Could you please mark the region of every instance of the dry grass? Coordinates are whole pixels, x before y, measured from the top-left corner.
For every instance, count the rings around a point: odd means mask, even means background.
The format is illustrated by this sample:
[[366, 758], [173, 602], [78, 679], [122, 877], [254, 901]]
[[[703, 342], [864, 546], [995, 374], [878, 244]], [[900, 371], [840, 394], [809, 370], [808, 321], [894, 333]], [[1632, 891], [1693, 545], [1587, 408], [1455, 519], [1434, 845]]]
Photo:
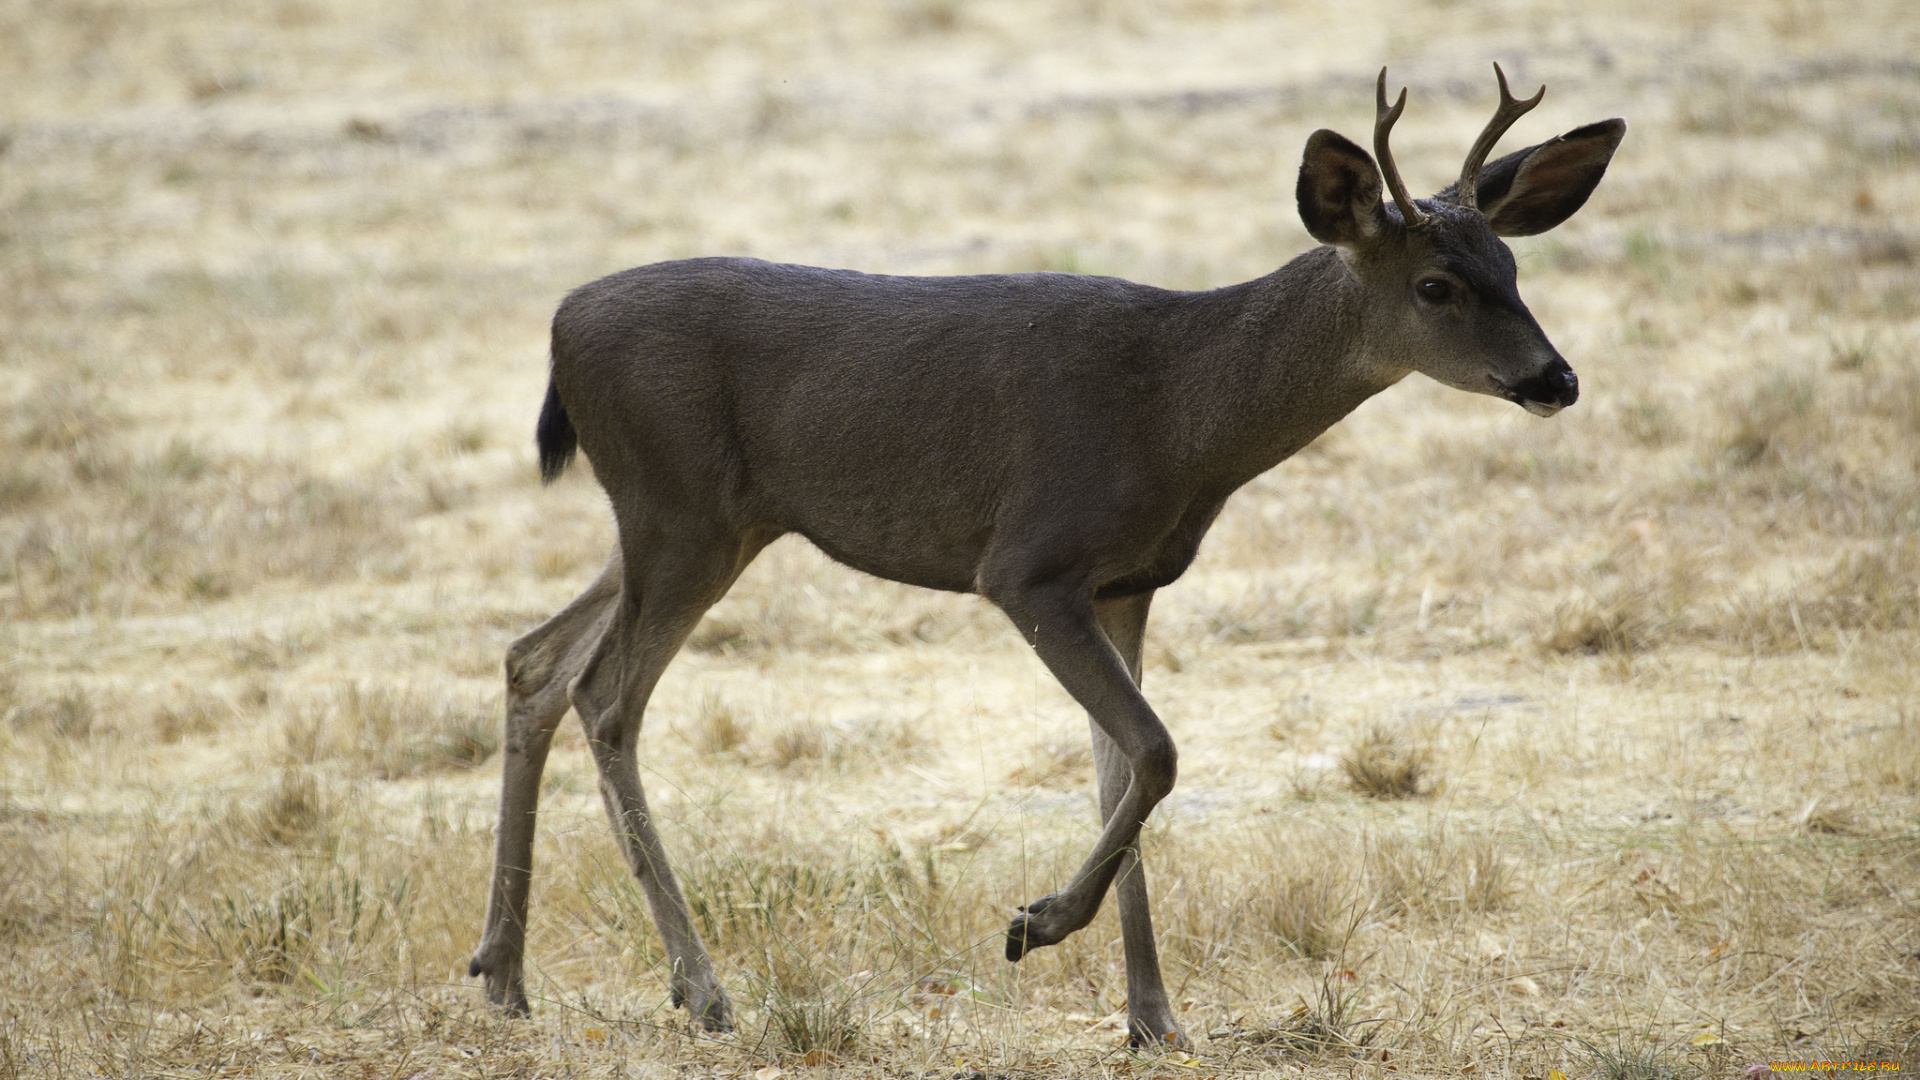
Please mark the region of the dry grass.
[[431, 694], [411, 688], [352, 685], [337, 688], [298, 713], [285, 726], [286, 756], [296, 763], [309, 764], [324, 761], [342, 761], [381, 780], [399, 780], [431, 772], [472, 767], [490, 758], [500, 744], [498, 697], [490, 696]]
[[1406, 733], [1376, 725], [1368, 729], [1340, 761], [1342, 769], [1354, 790], [1371, 797], [1381, 799], [1403, 799], [1431, 793], [1433, 756], [1429, 748], [1410, 739]]
[[[1920, 384], [1918, 24], [1904, 2], [1259, 5], [1230, 0], [458, 5], [302, 0], [252, 7], [57, 2], [0, 9], [0, 1069], [0, 1077], [94, 1075], [973, 1075], [1447, 1075], [1694, 1080], [1773, 1060], [1902, 1059], [1920, 1050]], [[668, 1002], [665, 961], [643, 900], [608, 839], [582, 735], [563, 727], [545, 784], [529, 950], [532, 1021], [491, 1016], [464, 971], [486, 901], [504, 646], [584, 586], [613, 540], [590, 469], [541, 490], [528, 437], [542, 382], [545, 322], [565, 289], [623, 265], [724, 252], [907, 274], [1063, 268], [1201, 288], [1260, 275], [1309, 245], [1290, 200], [1298, 147], [1320, 125], [1364, 137], [1379, 63], [1414, 87], [1398, 153], [1414, 187], [1444, 183], [1485, 116], [1493, 58], [1554, 90], [1515, 140], [1618, 113], [1633, 126], [1606, 184], [1567, 227], [1515, 245], [1526, 299], [1583, 378], [1581, 404], [1549, 423], [1410, 378], [1229, 502], [1191, 575], [1157, 599], [1145, 685], [1182, 744], [1180, 784], [1143, 841], [1168, 978], [1197, 1051], [1181, 1060], [1126, 1056], [1119, 931], [1110, 911], [1069, 942], [1006, 966], [997, 938], [1012, 910], [1065, 880], [1096, 827], [1084, 719], [989, 605], [859, 578], [792, 540], [771, 547], [702, 625], [658, 690], [643, 743], [647, 792], [744, 1022], [731, 1037], [698, 1036]]]
[[1029, 787], [1051, 785], [1077, 786], [1088, 782], [1093, 776], [1092, 751], [1086, 740], [1071, 736], [1044, 742], [1032, 747], [1028, 759], [1010, 772], [1007, 778], [1013, 784]]
[[1255, 909], [1255, 915], [1285, 951], [1304, 959], [1329, 960], [1343, 953], [1367, 908], [1350, 897], [1344, 884], [1317, 868], [1290, 867], [1285, 876], [1276, 875]]
[[712, 756], [725, 755], [740, 749], [747, 740], [748, 729], [734, 708], [716, 695], [708, 694], [702, 698], [687, 736], [694, 747], [703, 755]]

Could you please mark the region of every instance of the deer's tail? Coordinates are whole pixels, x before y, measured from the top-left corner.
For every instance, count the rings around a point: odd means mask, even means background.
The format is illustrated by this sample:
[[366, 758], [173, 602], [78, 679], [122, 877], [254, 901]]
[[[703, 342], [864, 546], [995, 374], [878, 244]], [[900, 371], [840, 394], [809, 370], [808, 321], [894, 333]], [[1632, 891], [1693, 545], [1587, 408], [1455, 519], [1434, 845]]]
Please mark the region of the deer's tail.
[[559, 477], [571, 462], [577, 450], [577, 434], [560, 398], [554, 380], [550, 377], [547, 393], [536, 425], [536, 441], [538, 449], [542, 482], [549, 484]]

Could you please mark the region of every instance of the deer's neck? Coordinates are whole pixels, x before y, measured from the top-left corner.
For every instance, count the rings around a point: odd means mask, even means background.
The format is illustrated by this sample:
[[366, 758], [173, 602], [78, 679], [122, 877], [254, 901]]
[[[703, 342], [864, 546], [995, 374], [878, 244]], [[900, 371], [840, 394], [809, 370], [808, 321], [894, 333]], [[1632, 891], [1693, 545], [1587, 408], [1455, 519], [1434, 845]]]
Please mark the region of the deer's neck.
[[1398, 380], [1404, 372], [1384, 371], [1369, 361], [1365, 294], [1335, 248], [1323, 247], [1300, 256], [1265, 278], [1192, 296], [1185, 336], [1191, 343], [1184, 398], [1189, 405], [1183, 429], [1194, 467], [1214, 482], [1236, 487], [1292, 455], [1372, 396]]

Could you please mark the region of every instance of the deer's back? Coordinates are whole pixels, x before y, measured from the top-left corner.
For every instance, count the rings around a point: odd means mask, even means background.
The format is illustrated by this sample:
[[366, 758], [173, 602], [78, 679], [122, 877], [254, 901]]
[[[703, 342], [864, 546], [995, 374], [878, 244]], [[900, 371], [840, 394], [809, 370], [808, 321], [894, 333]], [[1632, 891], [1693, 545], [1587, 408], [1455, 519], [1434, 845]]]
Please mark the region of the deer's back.
[[1113, 279], [1044, 274], [934, 278], [890, 277], [731, 258], [653, 264], [601, 279], [570, 294], [554, 318], [554, 378], [586, 452], [628, 528], [633, 515], [710, 515], [738, 528], [765, 525], [803, 533], [843, 562], [898, 580], [948, 589], [971, 589], [981, 551], [999, 527], [1045, 506], [1057, 517], [1083, 502], [1089, 515], [1129, 511], [1136, 529], [1158, 529], [1183, 512], [1174, 478], [1158, 476], [1172, 430], [1165, 408], [1171, 358], [1161, 332], [1184, 295]]

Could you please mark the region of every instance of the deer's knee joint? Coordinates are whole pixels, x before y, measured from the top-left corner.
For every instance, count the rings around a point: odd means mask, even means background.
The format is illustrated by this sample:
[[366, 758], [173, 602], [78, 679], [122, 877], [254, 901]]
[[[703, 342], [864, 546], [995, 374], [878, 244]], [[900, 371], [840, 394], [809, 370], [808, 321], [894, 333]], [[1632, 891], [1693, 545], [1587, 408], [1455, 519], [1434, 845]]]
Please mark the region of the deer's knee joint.
[[1150, 802], [1156, 803], [1173, 789], [1177, 775], [1177, 750], [1171, 738], [1164, 735], [1148, 745], [1131, 764], [1135, 783]]
[[510, 689], [523, 694], [538, 692], [551, 679], [555, 658], [545, 639], [535, 634], [530, 634], [514, 641], [507, 650], [504, 663], [506, 678]]

